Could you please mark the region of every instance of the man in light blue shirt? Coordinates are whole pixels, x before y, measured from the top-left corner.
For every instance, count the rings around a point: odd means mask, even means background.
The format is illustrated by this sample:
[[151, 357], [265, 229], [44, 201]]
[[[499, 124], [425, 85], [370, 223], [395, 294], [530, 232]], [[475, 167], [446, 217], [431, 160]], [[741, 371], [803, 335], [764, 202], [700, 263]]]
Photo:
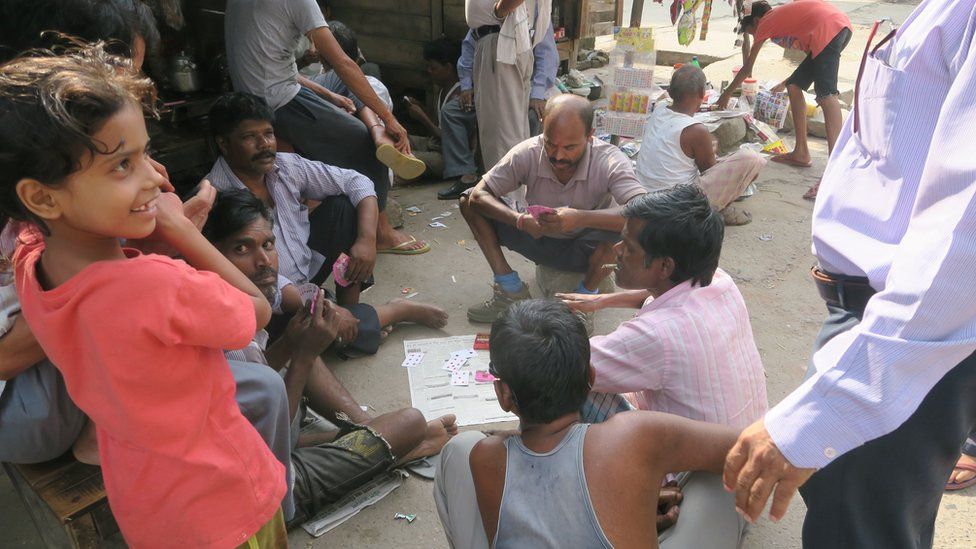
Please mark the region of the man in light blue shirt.
[[970, 154], [972, 127], [976, 117], [976, 0], [924, 0], [897, 31], [885, 36], [874, 27], [865, 52], [851, 116], [842, 130], [826, 170], [813, 214], [813, 250], [820, 263], [814, 278], [830, 313], [818, 337], [808, 380], [742, 434], [726, 460], [725, 485], [736, 492], [736, 504], [749, 520], [756, 520], [775, 488], [770, 517], [781, 518], [798, 487], [808, 508], [802, 535], [805, 547], [931, 547], [940, 498], [965, 439], [976, 423], [976, 296], [971, 283], [976, 265], [976, 157]]

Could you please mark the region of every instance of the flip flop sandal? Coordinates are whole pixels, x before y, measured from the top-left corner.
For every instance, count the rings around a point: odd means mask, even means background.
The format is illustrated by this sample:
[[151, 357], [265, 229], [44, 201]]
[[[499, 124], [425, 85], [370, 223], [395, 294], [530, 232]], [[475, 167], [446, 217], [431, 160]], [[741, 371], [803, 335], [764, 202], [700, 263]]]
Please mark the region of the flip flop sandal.
[[814, 200], [816, 199], [821, 181], [819, 179], [818, 182], [809, 189], [808, 188], [807, 192], [801, 197], [808, 200]]
[[405, 464], [404, 468], [422, 478], [429, 480], [433, 480], [437, 469], [441, 461], [440, 454], [436, 454], [436, 455], [423, 458]]
[[785, 155], [772, 156], [771, 161], [796, 167], [808, 168], [813, 166], [812, 161], [805, 163], [797, 161]]
[[424, 242], [420, 248], [412, 249], [406, 249], [410, 246], [418, 242], [415, 237], [411, 237], [410, 240], [404, 242], [394, 247], [380, 250], [377, 250], [377, 253], [384, 253], [398, 255], [419, 255], [427, 252], [431, 250], [429, 243]]
[[[976, 477], [975, 477], [959, 483], [947, 482], [945, 489], [947, 491], [956, 491], [964, 489], [974, 485], [976, 485]], [[976, 466], [969, 464], [961, 463], [957, 463], [954, 467], [955, 470], [964, 470], [976, 473]]]
[[391, 169], [392, 169], [395, 175], [405, 180], [410, 180], [415, 179], [424, 173], [426, 169], [426, 164], [421, 160], [413, 156], [405, 155], [398, 150], [394, 146], [387, 144], [382, 144], [376, 149], [376, 158]]

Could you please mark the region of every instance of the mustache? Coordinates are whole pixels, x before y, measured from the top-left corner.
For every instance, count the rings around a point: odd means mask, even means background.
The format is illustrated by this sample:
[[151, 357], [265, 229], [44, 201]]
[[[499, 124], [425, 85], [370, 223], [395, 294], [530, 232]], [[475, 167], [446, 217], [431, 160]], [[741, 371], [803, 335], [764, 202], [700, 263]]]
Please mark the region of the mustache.
[[257, 154], [252, 157], [252, 160], [259, 160], [267, 158], [275, 158], [276, 153], [272, 151], [268, 151], [266, 152], [262, 152]]
[[263, 267], [256, 272], [251, 278], [252, 281], [260, 280], [269, 276], [277, 277], [277, 271], [269, 267]]
[[571, 162], [567, 160], [557, 160], [557, 159], [553, 157], [549, 157], [549, 162], [553, 165], [566, 165], [571, 164]]

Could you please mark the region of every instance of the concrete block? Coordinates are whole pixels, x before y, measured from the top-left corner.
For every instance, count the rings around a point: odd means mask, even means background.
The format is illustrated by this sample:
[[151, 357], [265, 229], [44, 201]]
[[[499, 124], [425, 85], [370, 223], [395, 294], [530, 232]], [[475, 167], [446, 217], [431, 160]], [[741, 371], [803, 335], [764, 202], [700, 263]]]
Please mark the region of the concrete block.
[[387, 202], [386, 211], [390, 224], [393, 228], [398, 229], [402, 227], [404, 223], [403, 218], [403, 211], [401, 206], [394, 198], [388, 197]]
[[[807, 124], [808, 124], [807, 131], [808, 135], [821, 138], [826, 138], [826, 131], [822, 109], [818, 109], [814, 116], [808, 119]], [[842, 109], [842, 117], [845, 122], [849, 114], [849, 110], [846, 109]]]
[[718, 128], [712, 132], [713, 137], [718, 141], [718, 148], [721, 153], [726, 152], [738, 146], [746, 136], [747, 127], [744, 121], [741, 117], [725, 119]]

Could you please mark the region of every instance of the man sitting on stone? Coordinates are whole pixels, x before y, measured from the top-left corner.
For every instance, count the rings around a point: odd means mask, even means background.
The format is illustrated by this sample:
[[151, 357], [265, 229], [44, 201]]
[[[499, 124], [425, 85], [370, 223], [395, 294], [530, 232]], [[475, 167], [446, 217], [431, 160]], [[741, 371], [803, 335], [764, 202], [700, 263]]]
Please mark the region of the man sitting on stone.
[[751, 214], [730, 204], [755, 180], [766, 161], [755, 151], [747, 149], [737, 151], [721, 161], [717, 160], [711, 135], [705, 126], [694, 118], [704, 100], [706, 79], [701, 69], [692, 65], [684, 65], [673, 74], [668, 92], [673, 102], [671, 106], [659, 103], [648, 121], [637, 161], [637, 174], [642, 184], [651, 192], [684, 183], [698, 184], [703, 188], [712, 206], [720, 210], [727, 225], [742, 225], [751, 222]]
[[[437, 307], [401, 299], [373, 308], [363, 304], [351, 306], [352, 311], [332, 303], [324, 291], [312, 285], [309, 300], [303, 301], [296, 286], [288, 285], [281, 291], [282, 282], [277, 274], [278, 262], [273, 217], [263, 202], [243, 188], [219, 193], [203, 231], [204, 235], [264, 293], [276, 311], [294, 314], [283, 337], [268, 347], [268, 333], [261, 329], [246, 349], [226, 352], [228, 360], [244, 360], [266, 365], [283, 373], [292, 422], [291, 461], [295, 475], [294, 492], [296, 515], [289, 524], [296, 525], [314, 516], [319, 510], [393, 466], [438, 453], [446, 441], [456, 432], [455, 417], [450, 414], [426, 423], [422, 414], [414, 408], [403, 409], [373, 418], [365, 412], [326, 366], [320, 356], [342, 333], [344, 319], [350, 317], [359, 325], [352, 342], [362, 345], [379, 345], [380, 325], [392, 325], [398, 322], [417, 322], [433, 327], [443, 327], [448, 315]], [[298, 429], [307, 414], [301, 399], [304, 395], [311, 409], [337, 425], [339, 430], [299, 435]]]
[[[325, 279], [341, 253], [346, 252], [350, 258], [345, 277], [351, 284], [347, 286], [335, 285], [339, 304], [358, 303], [362, 283], [370, 281], [376, 258], [376, 223], [378, 208], [372, 182], [357, 172], [306, 159], [294, 153], [277, 153], [273, 125], [274, 115], [263, 99], [243, 92], [222, 96], [209, 110], [211, 131], [221, 154], [207, 177], [218, 190], [248, 189], [273, 211], [275, 232], [282, 257], [281, 272], [289, 280], [297, 284]], [[310, 214], [307, 201], [322, 201]]]
[[[728, 425], [739, 430], [762, 418], [767, 408], [764, 370], [754, 339], [745, 303], [732, 278], [718, 267], [724, 232], [721, 216], [711, 208], [700, 187], [686, 184], [641, 196], [629, 203], [624, 213], [627, 219], [617, 251], [616, 284], [630, 291], [594, 296], [575, 294], [559, 296], [574, 310], [588, 312], [610, 307], [639, 309], [639, 313], [608, 335], [590, 338], [591, 362], [595, 374], [592, 389], [598, 393], [632, 393], [638, 409], [670, 413], [699, 421]], [[684, 497], [677, 525], [665, 535], [679, 547], [738, 547], [747, 523], [736, 514], [733, 495], [724, 490], [720, 476], [699, 472], [678, 477]], [[599, 421], [616, 410], [617, 399], [595, 394], [584, 409], [584, 421]], [[712, 528], [701, 529], [697, 517], [706, 517]]]
[[[658, 535], [655, 520], [662, 483], [668, 473], [689, 470], [720, 471], [738, 430], [726, 426], [702, 423], [672, 415], [640, 411], [618, 414], [601, 424], [582, 423], [579, 410], [590, 391], [594, 376], [586, 332], [579, 318], [558, 301], [528, 300], [513, 304], [492, 326], [490, 352], [494, 386], [500, 408], [519, 416], [519, 431], [490, 436], [474, 431], [461, 433], [445, 446], [435, 481], [434, 497], [450, 546], [470, 549], [528, 547], [657, 547]], [[709, 517], [702, 517], [696, 528], [710, 531]], [[681, 545], [664, 541], [663, 547], [715, 547], [711, 545]], [[678, 525], [686, 518], [681, 511]]]
[[[489, 300], [468, 309], [468, 319], [474, 322], [492, 322], [514, 301], [531, 297], [528, 288], [508, 263], [501, 249], [503, 245], [542, 266], [582, 274], [577, 291], [581, 293], [597, 293], [600, 282], [611, 272], [603, 266], [614, 258], [613, 247], [623, 226], [622, 207], [611, 204], [625, 204], [645, 191], [637, 179], [627, 157], [614, 146], [592, 137], [593, 109], [586, 99], [569, 94], [550, 100], [545, 111], [543, 134], [520, 143], [486, 174], [474, 189], [461, 197], [460, 208], [494, 274], [494, 294]], [[524, 186], [529, 207], [542, 206], [555, 210], [536, 216], [514, 209], [501, 197]]]

